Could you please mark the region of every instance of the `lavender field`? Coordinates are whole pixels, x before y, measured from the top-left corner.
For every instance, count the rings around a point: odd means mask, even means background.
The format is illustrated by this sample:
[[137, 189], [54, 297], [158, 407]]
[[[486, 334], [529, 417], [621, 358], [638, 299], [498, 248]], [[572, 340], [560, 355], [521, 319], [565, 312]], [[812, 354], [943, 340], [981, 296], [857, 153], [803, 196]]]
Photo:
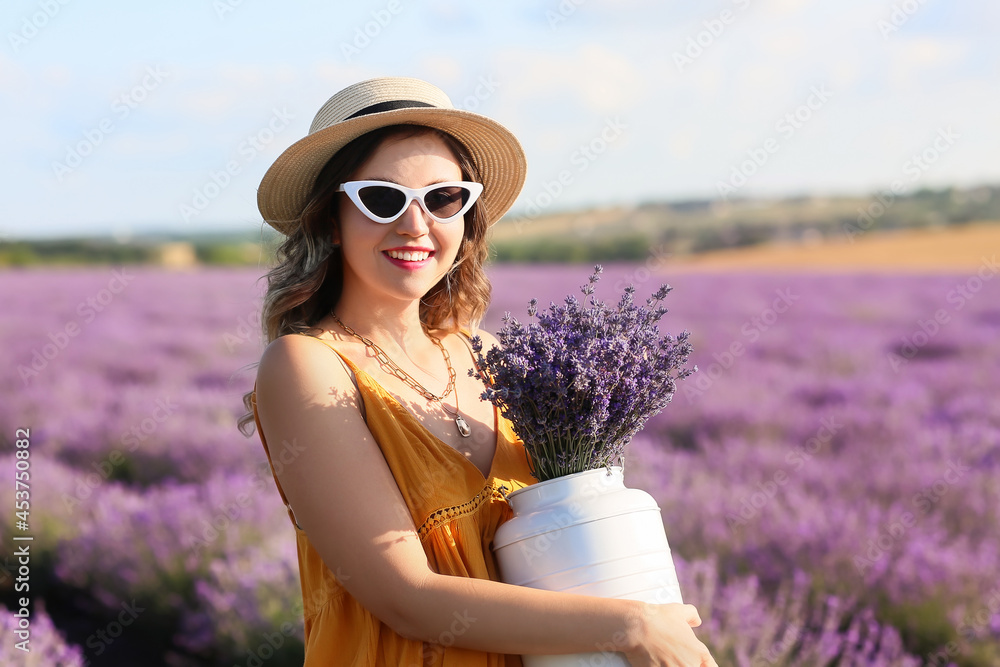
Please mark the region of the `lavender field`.
[[[673, 403], [635, 438], [626, 461], [626, 482], [654, 494], [662, 509], [686, 600], [697, 605], [705, 622], [698, 632], [722, 665], [999, 665], [1000, 647], [1000, 280], [986, 263], [976, 272], [949, 275], [664, 273], [652, 278], [643, 266], [607, 266], [597, 294], [611, 301], [632, 281], [643, 296], [670, 281], [665, 329], [690, 329], [699, 372], [682, 383]], [[246, 439], [235, 427], [262, 348], [257, 323], [264, 284], [257, 269], [205, 269], [177, 273], [142, 267], [7, 271], [0, 274], [0, 295], [7, 307], [0, 329], [4, 370], [0, 408], [1, 597], [6, 608], [15, 609], [14, 507], [15, 430], [30, 429], [30, 526], [31, 544], [32, 654], [14, 649], [16, 619], [0, 606], [0, 665], [301, 665], [302, 631], [294, 536], [256, 435]], [[495, 294], [485, 328], [496, 332], [504, 310], [523, 317], [529, 299], [560, 300], [586, 281], [590, 266], [534, 267], [500, 266], [492, 270]]]

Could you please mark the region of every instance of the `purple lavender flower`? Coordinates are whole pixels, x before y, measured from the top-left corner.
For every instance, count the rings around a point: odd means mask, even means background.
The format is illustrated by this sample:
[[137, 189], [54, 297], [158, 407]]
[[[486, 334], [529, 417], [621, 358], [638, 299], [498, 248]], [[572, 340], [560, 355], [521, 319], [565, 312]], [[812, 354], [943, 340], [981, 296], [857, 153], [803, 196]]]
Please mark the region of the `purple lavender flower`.
[[46, 611], [43, 604], [38, 604], [30, 617], [30, 636], [28, 641], [22, 644], [23, 650], [17, 646], [22, 640], [14, 633], [19, 627], [20, 618], [4, 607], [0, 605], [0, 660], [1, 665], [18, 665], [22, 667], [81, 667], [86, 664], [82, 648], [67, 642]]
[[551, 304], [547, 311], [539, 312], [533, 298], [528, 307], [529, 322], [526, 326], [507, 314], [498, 336], [502, 346], [482, 354], [482, 342], [478, 337], [473, 340], [480, 371], [469, 373], [487, 383], [482, 398], [498, 406], [523, 441], [529, 455], [532, 474], [540, 481], [622, 462], [625, 446], [648, 418], [662, 411], [676, 390], [676, 381], [692, 374], [697, 368], [684, 368], [691, 351], [688, 332], [661, 337], [656, 324], [667, 310], [660, 304], [672, 288], [665, 284], [646, 301], [646, 307], [633, 303], [634, 287], [627, 287], [616, 308], [610, 308], [593, 295], [602, 270], [599, 264], [582, 289], [584, 303], [571, 295], [561, 305]]
[[[626, 485], [648, 490], [662, 507], [685, 598], [697, 605], [705, 623], [698, 631], [721, 664], [785, 667], [822, 663], [821, 656], [841, 654], [839, 664], [899, 665], [915, 656], [930, 664], [993, 664], [1000, 653], [1000, 584], [996, 575], [1000, 554], [1000, 373], [1000, 280], [991, 279], [965, 292], [974, 274], [743, 273], [677, 272], [672, 277], [671, 330], [690, 329], [700, 372], [680, 384], [675, 407], [651, 418], [627, 448]], [[233, 427], [263, 348], [256, 331], [261, 298], [258, 268], [180, 272], [129, 266], [136, 279], [90, 322], [77, 309], [109, 284], [109, 268], [0, 270], [0, 298], [6, 306], [2, 349], [10, 371], [0, 376], [0, 471], [14, 471], [14, 429], [31, 426], [32, 530], [40, 559], [39, 580], [113, 606], [140, 591], [161, 601], [182, 634], [212, 616], [200, 635], [184, 634], [185, 650], [241, 651], [230, 664], [246, 664], [246, 651], [302, 614], [294, 568], [294, 536], [256, 434], [248, 441]], [[495, 265], [488, 268], [495, 292], [482, 328], [496, 332], [504, 311], [519, 312], [528, 292], [544, 304], [577, 290], [580, 267]], [[598, 288], [637, 283], [636, 300], [652, 291], [648, 266], [606, 264]], [[205, 540], [207, 522], [244, 492], [253, 502], [216, 540]], [[54, 340], [71, 320], [81, 328], [57, 354]], [[0, 546], [0, 588], [17, 562]], [[0, 482], [0, 507], [14, 507], [14, 484]], [[809, 584], [776, 596], [800, 568]], [[780, 315], [771, 309], [779, 293], [798, 300]], [[0, 514], [0, 535], [11, 535], [14, 514]], [[869, 631], [863, 608], [873, 609], [882, 633]], [[270, 570], [261, 569], [257, 544], [276, 562]], [[832, 609], [826, 595], [854, 601]], [[694, 565], [710, 553], [717, 560], [696, 571]], [[220, 615], [235, 590], [231, 619]], [[231, 570], [239, 588], [220, 574]]]

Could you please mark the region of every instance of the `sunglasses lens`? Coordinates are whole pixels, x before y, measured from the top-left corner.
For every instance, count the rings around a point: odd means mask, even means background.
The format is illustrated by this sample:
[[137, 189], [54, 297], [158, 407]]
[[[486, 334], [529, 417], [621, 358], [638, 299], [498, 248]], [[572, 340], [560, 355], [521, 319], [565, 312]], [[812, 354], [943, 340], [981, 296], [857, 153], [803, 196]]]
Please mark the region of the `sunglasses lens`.
[[424, 201], [429, 211], [437, 217], [446, 219], [456, 215], [463, 207], [468, 200], [471, 192], [464, 187], [456, 186], [446, 186], [431, 191], [425, 196]]
[[359, 189], [358, 195], [365, 207], [373, 214], [382, 218], [390, 218], [398, 213], [403, 208], [406, 198], [403, 192], [389, 187], [381, 186], [370, 186]]

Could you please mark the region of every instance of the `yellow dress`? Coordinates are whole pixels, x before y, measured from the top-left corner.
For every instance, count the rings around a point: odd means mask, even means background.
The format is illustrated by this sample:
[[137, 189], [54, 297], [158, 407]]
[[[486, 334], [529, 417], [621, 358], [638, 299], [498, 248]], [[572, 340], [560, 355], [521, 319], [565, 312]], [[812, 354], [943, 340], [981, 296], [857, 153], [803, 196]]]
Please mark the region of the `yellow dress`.
[[[330, 346], [353, 371], [364, 403], [367, 426], [382, 452], [407, 505], [432, 568], [440, 574], [498, 580], [498, 571], [491, 547], [496, 528], [513, 516], [503, 494], [536, 482], [530, 474], [522, 442], [515, 435], [509, 422], [494, 408], [497, 439], [495, 455], [487, 478], [463, 455], [430, 433], [417, 419], [369, 375]], [[403, 638], [366, 609], [347, 592], [321, 558], [304, 531], [299, 528], [273, 468], [257, 412], [255, 391], [252, 397], [255, 423], [271, 467], [276, 486], [295, 530], [303, 605], [306, 667], [363, 666], [520, 667], [521, 657], [470, 650], [453, 646], [454, 638], [447, 630], [437, 645]], [[457, 617], [451, 627], [459, 634], [467, 621]]]

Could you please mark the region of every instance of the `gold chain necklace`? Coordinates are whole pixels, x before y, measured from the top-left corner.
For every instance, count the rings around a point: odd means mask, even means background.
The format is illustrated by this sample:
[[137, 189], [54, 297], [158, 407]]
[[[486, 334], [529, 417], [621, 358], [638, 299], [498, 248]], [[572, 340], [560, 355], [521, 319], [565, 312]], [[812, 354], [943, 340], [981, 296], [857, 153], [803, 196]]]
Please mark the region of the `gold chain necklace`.
[[[459, 412], [458, 397], [458, 392], [455, 381], [456, 373], [450, 361], [450, 355], [439, 339], [429, 336], [433, 342], [442, 352], [449, 374], [449, 382], [444, 392], [439, 396], [431, 392], [389, 358], [385, 352], [373, 341], [359, 334], [341, 321], [337, 315], [331, 311], [333, 318], [348, 334], [362, 341], [367, 347], [373, 351], [382, 368], [405, 383], [428, 400], [437, 402], [448, 414], [453, 416], [459, 433], [463, 437], [470, 437], [471, 429]], [[456, 407], [454, 413], [443, 401], [453, 390], [455, 391]]]

